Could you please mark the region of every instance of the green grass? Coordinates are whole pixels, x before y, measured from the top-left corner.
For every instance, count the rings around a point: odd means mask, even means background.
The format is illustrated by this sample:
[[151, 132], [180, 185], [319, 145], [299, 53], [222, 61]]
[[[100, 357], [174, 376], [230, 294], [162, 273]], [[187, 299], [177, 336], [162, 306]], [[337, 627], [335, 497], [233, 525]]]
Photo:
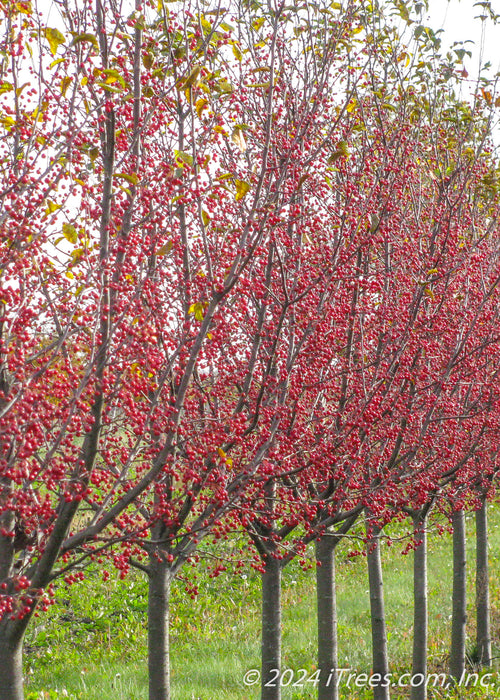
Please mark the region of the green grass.
[[[145, 577], [138, 572], [123, 581], [115, 577], [104, 583], [97, 572], [89, 571], [85, 581], [71, 586], [59, 585], [56, 594], [56, 604], [38, 618], [27, 635], [25, 675], [29, 700], [68, 698], [76, 700], [145, 700], [147, 695], [146, 626], [147, 596]], [[228, 572], [215, 579], [209, 578], [202, 563], [197, 569], [199, 594], [195, 601], [185, 594], [183, 581], [175, 582], [172, 595], [172, 684], [174, 700], [259, 700], [259, 686], [244, 687], [243, 678], [246, 671], [259, 668], [260, 582], [254, 571], [232, 577]], [[337, 572], [340, 655], [339, 664], [369, 674], [371, 665], [369, 600], [365, 558], [361, 556], [349, 558], [345, 547], [338, 552]], [[284, 571], [283, 586], [283, 669], [306, 669], [308, 676], [315, 672], [316, 634], [314, 571], [305, 572], [293, 561]], [[383, 551], [388, 637], [391, 667], [395, 677], [410, 670], [412, 635], [412, 555], [402, 556], [400, 543]], [[446, 671], [450, 631], [452, 566], [450, 536], [431, 535], [430, 539], [429, 596], [429, 662], [432, 671]], [[491, 580], [493, 637], [497, 642], [500, 625], [500, 590], [498, 583], [500, 560], [500, 512], [491, 523]], [[473, 652], [474, 629], [473, 518], [469, 518], [469, 652]], [[304, 680], [302, 687], [283, 689], [283, 700], [308, 700], [316, 696], [313, 684]], [[500, 692], [494, 686], [484, 690], [478, 687], [455, 697], [471, 698], [496, 698]], [[369, 690], [351, 686], [342, 690], [341, 697], [351, 700], [371, 698]], [[430, 696], [435, 698], [454, 697], [451, 690], [436, 689]], [[408, 697], [406, 691], [394, 690], [392, 698]]]

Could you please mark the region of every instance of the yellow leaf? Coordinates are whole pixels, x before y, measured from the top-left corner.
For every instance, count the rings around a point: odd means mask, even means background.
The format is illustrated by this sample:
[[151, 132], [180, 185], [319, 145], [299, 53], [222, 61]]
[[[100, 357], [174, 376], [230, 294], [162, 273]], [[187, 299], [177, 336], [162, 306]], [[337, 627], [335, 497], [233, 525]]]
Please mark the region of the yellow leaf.
[[232, 134], [231, 139], [234, 144], [238, 147], [241, 152], [245, 152], [247, 146], [241, 127], [235, 127]]
[[74, 264], [83, 256], [85, 252], [85, 248], [79, 248], [72, 251], [71, 254], [73, 264]]
[[88, 33], [77, 34], [73, 39], [73, 45], [80, 43], [87, 42], [93, 44], [95, 48], [98, 48], [98, 42], [96, 36], [92, 34]]
[[61, 205], [55, 204], [52, 200], [48, 199], [46, 201], [47, 206], [45, 210], [46, 214], [51, 214], [61, 208]]
[[201, 118], [203, 110], [208, 107], [208, 101], [204, 98], [200, 98], [196, 101], [195, 108], [199, 118]]
[[250, 185], [247, 181], [235, 180], [236, 192], [235, 197], [236, 201], [243, 199], [250, 189]]
[[397, 60], [400, 62], [404, 61], [405, 63], [405, 67], [407, 67], [409, 65], [410, 61], [410, 55], [406, 52], [404, 51], [399, 55]]
[[25, 88], [26, 87], [30, 85], [30, 83], [25, 83], [19, 87], [15, 90], [16, 96], [19, 97], [22, 93]]
[[237, 42], [233, 41], [234, 42], [231, 42], [233, 54], [238, 61], [242, 61], [242, 54]]
[[212, 91], [210, 87], [202, 80], [200, 80], [197, 85], [197, 89], [202, 91], [209, 95], [210, 95]]
[[483, 96], [488, 105], [492, 104], [492, 95], [490, 91], [486, 90], [483, 88], [481, 88], [481, 91]]
[[176, 150], [174, 152], [177, 165], [182, 168], [184, 164], [185, 165], [192, 166], [194, 161], [193, 156], [185, 152]]
[[60, 85], [60, 91], [63, 96], [65, 96], [68, 88], [72, 81], [72, 77], [67, 76], [63, 78], [62, 79]]
[[32, 116], [35, 121], [35, 122], [39, 120], [38, 119], [48, 107], [48, 102], [44, 100], [38, 107], [36, 107], [32, 114]]
[[28, 2], [16, 2], [14, 5], [15, 9], [21, 14], [24, 14], [31, 15], [33, 10], [32, 9], [32, 5], [30, 1]]
[[9, 131], [15, 125], [15, 121], [12, 117], [3, 115], [1, 116], [0, 117], [0, 123]]
[[206, 302], [196, 302], [190, 306], [188, 310], [188, 314], [194, 314], [196, 320], [203, 321], [204, 315], [204, 310], [207, 304]]
[[347, 144], [347, 142], [343, 141], [338, 141], [336, 150], [332, 152], [328, 159], [328, 163], [330, 164], [342, 157], [349, 157], [349, 150]]
[[252, 23], [252, 27], [256, 30], [258, 31], [263, 24], [265, 20], [265, 18], [263, 17], [259, 17], [261, 18], [255, 19]]
[[200, 22], [205, 33], [205, 34], [209, 34], [212, 30], [212, 24], [203, 16], [200, 17]]
[[167, 243], [160, 247], [156, 254], [159, 256], [163, 256], [168, 254], [171, 250], [173, 246], [173, 245], [172, 241], [168, 241]]
[[127, 87], [127, 83], [117, 70], [113, 69], [103, 69], [102, 72], [105, 77], [105, 84], [112, 84], [118, 81], [122, 87], [125, 88]]
[[186, 78], [179, 81], [178, 87], [184, 89], [191, 87], [196, 83], [198, 77], [202, 66], [198, 65], [193, 68], [191, 72]]
[[348, 113], [352, 113], [355, 109], [357, 104], [357, 100], [353, 98], [349, 103], [346, 108], [346, 110]]
[[49, 68], [50, 69], [51, 69], [56, 66], [62, 62], [64, 62], [65, 59], [61, 57], [61, 58], [56, 59], [50, 63]]
[[120, 172], [116, 173], [115, 172], [115, 177], [124, 179], [132, 184], [137, 185], [139, 181], [137, 174], [133, 173], [131, 174]]
[[209, 214], [204, 210], [202, 210], [202, 216], [203, 224], [205, 227], [209, 225], [211, 219], [210, 218]]
[[233, 92], [233, 88], [231, 84], [225, 79], [223, 79], [218, 82], [216, 86], [216, 90], [222, 94], [229, 94]]
[[64, 237], [70, 242], [74, 244], [77, 240], [77, 232], [75, 227], [71, 224], [64, 222], [62, 228], [62, 232]]
[[64, 35], [58, 30], [53, 28], [47, 27], [45, 30], [45, 36], [49, 44], [50, 50], [53, 56], [55, 55], [60, 44], [64, 44], [66, 40]]

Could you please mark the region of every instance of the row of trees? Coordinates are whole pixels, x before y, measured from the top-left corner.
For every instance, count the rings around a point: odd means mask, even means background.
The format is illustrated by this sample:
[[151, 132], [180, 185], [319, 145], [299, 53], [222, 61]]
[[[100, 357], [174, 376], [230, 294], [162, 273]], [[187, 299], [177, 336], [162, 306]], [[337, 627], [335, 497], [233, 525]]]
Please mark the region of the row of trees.
[[[270, 672], [280, 664], [280, 576], [284, 565], [316, 541], [320, 629], [320, 698], [334, 697], [335, 687], [325, 677], [336, 664], [333, 551], [361, 516], [365, 518], [371, 590], [381, 590], [378, 541], [386, 523], [410, 515], [422, 540], [430, 508], [459, 513], [490, 495], [496, 470], [498, 327], [497, 167], [489, 137], [495, 100], [493, 86], [485, 81], [471, 104], [459, 95], [463, 48], [443, 58], [437, 54], [438, 40], [405, 2], [381, 8], [358, 0], [341, 3], [170, 3], [60, 0], [50, 16], [33, 2], [2, 3], [0, 66], [1, 247], [0, 252], [0, 686], [6, 700], [22, 698], [22, 638], [37, 607], [49, 605], [52, 582], [105, 555], [124, 573], [134, 564], [148, 575], [150, 698], [169, 698], [168, 615], [170, 583], [204, 537], [245, 528], [263, 581], [263, 699], [279, 697], [279, 688], [264, 688]], [[425, 673], [425, 545], [416, 572], [415, 668]], [[376, 634], [374, 672], [386, 672], [383, 627]], [[409, 44], [386, 17], [394, 10], [415, 36]]]

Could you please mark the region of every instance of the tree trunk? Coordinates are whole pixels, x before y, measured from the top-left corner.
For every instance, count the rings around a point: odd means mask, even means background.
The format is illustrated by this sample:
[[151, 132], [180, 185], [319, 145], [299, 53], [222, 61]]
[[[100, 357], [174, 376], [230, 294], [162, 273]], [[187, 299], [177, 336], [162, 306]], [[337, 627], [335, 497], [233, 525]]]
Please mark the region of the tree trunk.
[[149, 588], [148, 599], [148, 657], [149, 679], [149, 700], [170, 700], [169, 622], [169, 612], [170, 590], [172, 577], [170, 569], [166, 562], [156, 559], [153, 553], [150, 558]]
[[413, 523], [415, 535], [421, 542], [415, 547], [413, 563], [414, 567], [414, 612], [412, 672], [414, 684], [411, 689], [411, 700], [426, 700], [427, 694], [426, 680], [427, 674], [427, 646], [428, 624], [427, 569], [427, 535], [426, 530], [427, 520], [426, 515], [421, 512], [414, 516]]
[[12, 641], [11, 637], [6, 633], [5, 627], [7, 623], [4, 621], [0, 626], [0, 696], [1, 700], [24, 700], [23, 688], [22, 655], [22, 640], [18, 641]]
[[338, 654], [337, 635], [337, 621], [335, 571], [335, 547], [338, 540], [327, 535], [316, 543], [316, 559], [319, 565], [316, 569], [317, 595], [318, 641], [318, 667], [320, 674], [318, 689], [318, 700], [338, 700], [337, 675]]
[[478, 663], [484, 667], [490, 667], [492, 662], [491, 655], [490, 608], [488, 561], [487, 498], [482, 496], [481, 508], [476, 511], [476, 611], [477, 631], [476, 642]]
[[369, 581], [371, 615], [373, 674], [372, 680], [374, 700], [388, 700], [390, 696], [388, 684], [383, 680], [389, 677], [389, 672], [386, 625], [380, 543], [380, 529], [374, 528], [373, 533], [367, 544], [367, 557]]
[[453, 588], [452, 611], [452, 627], [450, 661], [450, 676], [458, 682], [465, 671], [466, 616], [466, 548], [465, 525], [465, 515], [463, 509], [453, 513], [452, 517], [453, 533]]
[[280, 676], [281, 671], [281, 562], [268, 554], [265, 563], [265, 570], [262, 576], [262, 670], [261, 683], [262, 689], [261, 700], [280, 700], [281, 696]]

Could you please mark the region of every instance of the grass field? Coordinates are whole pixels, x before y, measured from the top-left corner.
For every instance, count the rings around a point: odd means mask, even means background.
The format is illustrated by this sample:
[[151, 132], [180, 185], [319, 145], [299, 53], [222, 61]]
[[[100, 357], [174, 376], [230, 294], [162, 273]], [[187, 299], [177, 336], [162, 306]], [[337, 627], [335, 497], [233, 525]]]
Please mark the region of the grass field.
[[[71, 586], [59, 584], [56, 604], [31, 627], [26, 640], [26, 679], [28, 700], [60, 698], [99, 700], [145, 700], [147, 696], [146, 625], [147, 595], [145, 576], [136, 572], [123, 581], [113, 577], [104, 584], [97, 572], [89, 571], [85, 581]], [[228, 572], [213, 580], [206, 574], [202, 563], [197, 569], [199, 594], [194, 601], [186, 594], [183, 581], [175, 582], [172, 598], [172, 686], [174, 700], [259, 700], [259, 684], [247, 688], [242, 681], [248, 669], [259, 669], [260, 582], [258, 574], [250, 570], [243, 575], [231, 576]], [[283, 700], [308, 700], [316, 695], [313, 682], [307, 680], [315, 670], [316, 629], [314, 571], [302, 571], [294, 561], [284, 572], [283, 601], [283, 669], [292, 669], [282, 680], [292, 682], [283, 691]], [[369, 601], [365, 559], [361, 556], [348, 559], [346, 547], [339, 550], [337, 563], [340, 666], [369, 674], [371, 665]], [[410, 669], [412, 634], [412, 555], [401, 556], [401, 543], [383, 550], [388, 637], [393, 677], [397, 679]], [[429, 601], [429, 654], [430, 670], [437, 672], [446, 670], [450, 630], [452, 565], [450, 536], [430, 536]], [[491, 545], [490, 558], [494, 656], [499, 656], [500, 610], [500, 513], [496, 513], [490, 528]], [[469, 654], [473, 657], [474, 639], [474, 518], [468, 517], [469, 542]], [[500, 694], [495, 671], [487, 688], [461, 689], [456, 698], [497, 698]], [[357, 688], [351, 685], [341, 688], [341, 697], [359, 700], [372, 697], [368, 688]], [[455, 697], [453, 691], [437, 688], [428, 694], [434, 698]], [[408, 697], [408, 690], [393, 689], [393, 699]]]

